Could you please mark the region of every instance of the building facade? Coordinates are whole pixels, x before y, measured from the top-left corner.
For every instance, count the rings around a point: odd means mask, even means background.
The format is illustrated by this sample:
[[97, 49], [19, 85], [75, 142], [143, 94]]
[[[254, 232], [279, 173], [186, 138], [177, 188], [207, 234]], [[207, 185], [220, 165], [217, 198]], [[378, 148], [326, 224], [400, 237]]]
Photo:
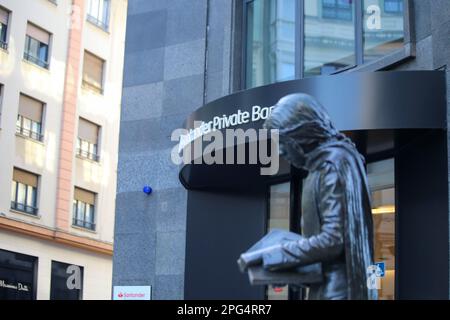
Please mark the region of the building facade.
[[[235, 261], [241, 254], [273, 227], [301, 232], [301, 185], [305, 175], [281, 160], [279, 173], [270, 177], [260, 177], [259, 166], [210, 166], [172, 163], [171, 154], [178, 141], [171, 141], [171, 134], [176, 128], [194, 129], [194, 120], [215, 128], [215, 119], [228, 119], [243, 112], [258, 112], [273, 105], [284, 95], [295, 92], [309, 92], [326, 106], [339, 129], [350, 136], [366, 159], [373, 208], [375, 261], [383, 265], [385, 270], [379, 289], [380, 299], [449, 299], [449, 242], [448, 143], [447, 126], [449, 99], [449, 84], [447, 67], [449, 63], [450, 7], [446, 1], [411, 0], [369, 0], [353, 1], [323, 0], [147, 1], [129, 0], [120, 142], [115, 236], [117, 245], [114, 254], [113, 285], [151, 285], [154, 299], [296, 299], [304, 297], [304, 292], [289, 288], [251, 287], [245, 274], [240, 274]], [[261, 118], [231, 127], [261, 128]], [[150, 196], [141, 191], [144, 185], [151, 185], [154, 191]]]
[[47, 0], [19, 1], [1, 0], [0, 5], [1, 24], [0, 75], [1, 98], [0, 103], [0, 185], [0, 299], [111, 299], [112, 261], [118, 143], [127, 0]]

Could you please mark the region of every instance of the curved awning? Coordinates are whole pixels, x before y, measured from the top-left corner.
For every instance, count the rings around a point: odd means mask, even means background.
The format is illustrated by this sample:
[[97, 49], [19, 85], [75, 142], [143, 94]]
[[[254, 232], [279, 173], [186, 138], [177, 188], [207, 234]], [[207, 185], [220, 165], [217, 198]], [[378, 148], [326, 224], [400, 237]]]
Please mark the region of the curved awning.
[[[214, 128], [223, 132], [226, 126], [230, 129], [262, 128], [267, 111], [282, 97], [288, 94], [300, 92], [309, 94], [317, 98], [328, 111], [337, 129], [344, 131], [372, 130], [421, 129], [446, 129], [446, 90], [445, 71], [406, 71], [401, 72], [351, 73], [338, 75], [317, 77], [277, 83], [234, 93], [207, 104], [192, 113], [184, 123], [184, 128], [189, 130], [194, 129], [194, 122], [198, 121], [203, 122], [205, 128]], [[224, 165], [186, 164], [181, 167], [179, 179], [186, 188], [200, 188], [240, 185], [249, 186], [260, 183], [265, 179], [259, 175], [259, 165]], [[192, 131], [194, 137], [202, 138]]]

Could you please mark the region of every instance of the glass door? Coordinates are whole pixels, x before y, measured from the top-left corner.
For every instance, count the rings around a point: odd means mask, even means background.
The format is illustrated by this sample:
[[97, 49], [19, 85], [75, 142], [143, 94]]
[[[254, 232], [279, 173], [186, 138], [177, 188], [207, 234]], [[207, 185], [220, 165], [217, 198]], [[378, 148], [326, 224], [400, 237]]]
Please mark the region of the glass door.
[[[270, 185], [269, 206], [269, 211], [267, 227], [267, 233], [274, 229], [290, 230], [290, 223], [291, 219], [290, 212], [290, 192], [291, 182], [285, 182], [285, 183]], [[266, 295], [268, 300], [289, 300], [289, 290], [288, 286], [282, 287], [276, 287], [268, 286], [266, 290]]]
[[395, 197], [395, 186], [394, 159], [389, 159], [368, 164], [368, 181], [371, 194], [373, 222], [374, 228], [374, 262], [378, 265], [380, 265], [383, 272], [378, 283], [378, 296], [380, 300], [393, 300], [395, 297], [395, 216], [396, 212]]

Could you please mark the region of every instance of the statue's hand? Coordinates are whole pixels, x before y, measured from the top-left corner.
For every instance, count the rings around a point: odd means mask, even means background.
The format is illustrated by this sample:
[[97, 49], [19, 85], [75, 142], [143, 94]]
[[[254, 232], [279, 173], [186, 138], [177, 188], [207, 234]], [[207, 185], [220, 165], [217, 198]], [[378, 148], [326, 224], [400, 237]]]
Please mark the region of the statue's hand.
[[289, 241], [282, 244], [283, 248], [285, 251], [285, 252], [294, 257], [300, 260], [301, 255], [300, 246], [300, 241], [303, 241], [301, 240], [297, 241]]
[[268, 270], [273, 271], [288, 269], [297, 266], [299, 263], [299, 259], [292, 255], [288, 253], [289, 252], [285, 249], [285, 245], [289, 242], [275, 246], [264, 252], [262, 256], [263, 263], [263, 267]]

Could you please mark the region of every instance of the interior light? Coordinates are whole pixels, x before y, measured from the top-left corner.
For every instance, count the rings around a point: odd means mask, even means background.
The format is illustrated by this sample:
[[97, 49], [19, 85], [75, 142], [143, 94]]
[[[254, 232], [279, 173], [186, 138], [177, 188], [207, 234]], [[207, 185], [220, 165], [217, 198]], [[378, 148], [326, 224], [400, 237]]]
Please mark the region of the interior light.
[[394, 214], [395, 212], [395, 206], [393, 205], [385, 205], [387, 206], [382, 206], [375, 208], [372, 209], [372, 214]]

